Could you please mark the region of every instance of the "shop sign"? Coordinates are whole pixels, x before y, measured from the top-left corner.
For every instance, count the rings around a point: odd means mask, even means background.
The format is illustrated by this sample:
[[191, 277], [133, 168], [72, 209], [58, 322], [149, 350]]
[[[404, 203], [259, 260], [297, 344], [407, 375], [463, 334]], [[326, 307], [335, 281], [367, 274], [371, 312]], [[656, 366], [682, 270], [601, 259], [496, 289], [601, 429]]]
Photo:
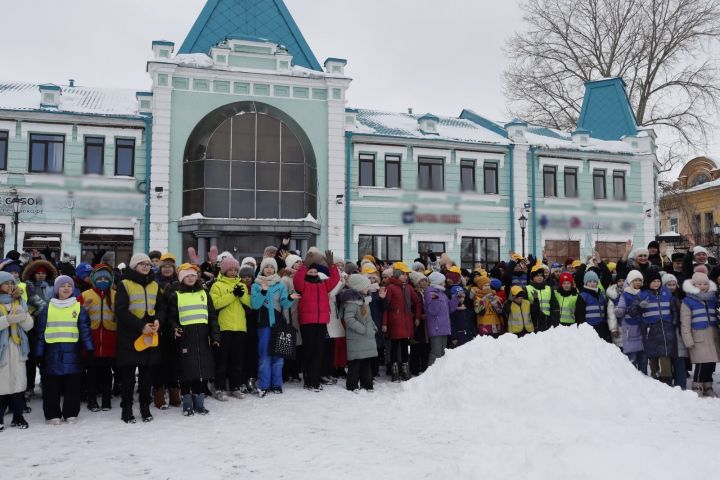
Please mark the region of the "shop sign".
[[538, 222], [541, 229], [571, 229], [576, 230], [599, 231], [606, 233], [610, 232], [621, 233], [629, 233], [635, 231], [635, 223], [630, 221], [616, 221], [610, 220], [604, 221], [592, 220], [584, 220], [577, 216], [554, 216], [542, 215]]
[[402, 213], [402, 219], [404, 224], [421, 223], [448, 224], [461, 224], [461, 217], [457, 214], [437, 214], [421, 213], [414, 211], [407, 211]]
[[[26, 196], [18, 196], [17, 201], [21, 204], [20, 214], [28, 214], [39, 215], [44, 213], [42, 198], [40, 197]], [[16, 198], [12, 196], [3, 197], [0, 201], [0, 214], [9, 216], [14, 214], [13, 205]]]

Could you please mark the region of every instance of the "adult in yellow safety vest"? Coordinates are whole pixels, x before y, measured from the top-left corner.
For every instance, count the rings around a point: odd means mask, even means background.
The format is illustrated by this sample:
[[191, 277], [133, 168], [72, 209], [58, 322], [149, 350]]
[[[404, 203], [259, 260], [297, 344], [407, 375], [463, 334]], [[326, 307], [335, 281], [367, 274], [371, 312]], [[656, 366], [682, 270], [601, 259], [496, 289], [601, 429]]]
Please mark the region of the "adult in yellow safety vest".
[[[81, 388], [81, 374], [84, 370], [83, 347], [88, 359], [92, 359], [94, 348], [91, 334], [89, 317], [84, 309], [73, 295], [74, 281], [68, 276], [63, 275], [56, 278], [54, 285], [54, 296], [39, 316], [37, 328], [38, 339], [36, 349], [37, 356], [41, 362], [43, 374], [43, 407], [46, 423], [60, 425], [62, 418], [69, 423], [76, 423], [80, 408]], [[61, 395], [63, 399], [62, 407], [60, 403]]]
[[503, 313], [506, 323], [508, 332], [521, 337], [528, 333], [532, 333], [535, 331], [531, 316], [531, 305], [527, 298], [527, 293], [521, 286], [514, 286], [510, 288], [511, 300], [506, 301], [503, 309]]
[[143, 422], [151, 422], [153, 418], [150, 412], [151, 367], [160, 363], [161, 353], [158, 347], [158, 331], [161, 325], [156, 313], [164, 308], [158, 285], [152, 273], [150, 259], [146, 254], [137, 253], [132, 256], [128, 266], [123, 273], [123, 280], [118, 283], [115, 304], [115, 312], [117, 320], [117, 353], [116, 364], [120, 373], [122, 418], [127, 423], [136, 423], [132, 408], [136, 368], [138, 372], [140, 410]]
[[221, 338], [217, 316], [211, 297], [203, 287], [199, 277], [200, 268], [186, 262], [178, 267], [178, 277], [180, 284], [177, 290], [170, 295], [168, 305], [168, 320], [181, 349], [180, 368], [180, 383], [182, 399], [183, 415], [190, 416], [196, 413], [203, 415], [209, 413], [204, 404], [207, 381], [214, 376], [215, 369], [212, 346], [219, 347]]

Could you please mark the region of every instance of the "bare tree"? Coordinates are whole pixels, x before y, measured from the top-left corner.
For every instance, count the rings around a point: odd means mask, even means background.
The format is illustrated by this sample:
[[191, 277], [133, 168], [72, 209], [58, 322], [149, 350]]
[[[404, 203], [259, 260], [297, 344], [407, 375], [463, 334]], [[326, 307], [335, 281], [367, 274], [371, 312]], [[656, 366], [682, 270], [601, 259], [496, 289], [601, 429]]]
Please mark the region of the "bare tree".
[[676, 135], [677, 143], [666, 154], [665, 163], [674, 163], [684, 155], [678, 155], [678, 147], [707, 143], [709, 131], [713, 126], [710, 120], [718, 110], [720, 102], [720, 86], [717, 67], [708, 51], [720, 36], [720, 0], [526, 0], [523, 5], [526, 30], [516, 34], [508, 41], [507, 50], [512, 62], [505, 72], [505, 93], [510, 103], [510, 113], [529, 121], [561, 129], [570, 129], [575, 126], [580, 112], [584, 91], [583, 82], [610, 77], [621, 77], [625, 81], [638, 125], [671, 129]]

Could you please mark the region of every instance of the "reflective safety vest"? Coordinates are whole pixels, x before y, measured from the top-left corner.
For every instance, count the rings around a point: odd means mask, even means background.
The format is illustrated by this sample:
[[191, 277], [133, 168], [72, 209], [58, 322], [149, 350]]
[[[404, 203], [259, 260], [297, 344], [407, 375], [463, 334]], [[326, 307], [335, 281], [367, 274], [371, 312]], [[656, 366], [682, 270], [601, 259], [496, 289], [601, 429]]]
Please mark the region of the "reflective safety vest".
[[44, 336], [46, 343], [50, 344], [55, 343], [75, 343], [79, 341], [79, 331], [78, 324], [81, 306], [77, 301], [71, 307], [61, 308], [57, 307], [52, 303], [48, 303], [47, 322]]
[[575, 311], [578, 295], [576, 294], [564, 296], [556, 291], [555, 293], [555, 297], [560, 307], [560, 323], [565, 324], [575, 324]]
[[593, 326], [597, 326], [605, 320], [606, 301], [603, 294], [599, 292], [599, 299], [587, 292], [582, 292], [581, 295], [586, 304], [586, 310], [585, 317], [587, 323]]
[[22, 294], [22, 298], [27, 304], [28, 298], [27, 286], [25, 282], [19, 282], [18, 281], [17, 286], [22, 289], [23, 293]]
[[645, 308], [643, 308], [642, 321], [647, 324], [654, 324], [660, 321], [672, 322], [671, 305], [672, 295], [668, 289], [663, 286], [659, 292], [644, 291], [639, 294], [639, 297], [641, 301], [645, 300], [651, 303]]
[[177, 303], [179, 316], [179, 321], [180, 325], [184, 326], [196, 324], [208, 324], [207, 292], [200, 290], [195, 292], [177, 292]]
[[702, 301], [688, 296], [683, 300], [684, 304], [690, 308], [692, 316], [691, 319], [691, 328], [697, 330], [702, 330], [706, 329], [710, 326], [714, 327], [718, 327], [717, 308], [717, 301], [714, 299], [707, 301]]
[[625, 291], [621, 294], [625, 300], [626, 312], [622, 319], [622, 323], [626, 323], [629, 325], [635, 326], [639, 325], [641, 318], [638, 316], [634, 317], [629, 314], [628, 310], [630, 306], [631, 306], [639, 296]]
[[146, 313], [151, 316], [155, 316], [155, 307], [159, 288], [158, 283], [154, 281], [145, 286], [129, 280], [121, 280], [127, 292], [129, 300], [129, 311], [139, 319], [143, 319]]
[[[99, 329], [101, 324], [106, 330], [113, 331], [117, 331], [117, 322], [113, 310], [109, 307], [106, 299], [101, 298], [98, 293], [91, 289], [82, 293], [83, 305], [90, 319], [91, 329], [95, 330]], [[112, 304], [114, 305], [115, 297], [115, 290], [110, 291]]]
[[510, 313], [508, 317], [508, 331], [515, 334], [523, 332], [524, 330], [530, 333], [534, 332], [534, 325], [533, 325], [530, 313], [530, 301], [523, 300], [519, 306], [515, 301], [511, 301], [510, 309]]
[[529, 300], [531, 304], [535, 301], [536, 297], [539, 301], [540, 307], [541, 312], [546, 316], [550, 316], [550, 302], [553, 292], [551, 287], [547, 286], [541, 290], [537, 288], [532, 285], [528, 285], [526, 288]]

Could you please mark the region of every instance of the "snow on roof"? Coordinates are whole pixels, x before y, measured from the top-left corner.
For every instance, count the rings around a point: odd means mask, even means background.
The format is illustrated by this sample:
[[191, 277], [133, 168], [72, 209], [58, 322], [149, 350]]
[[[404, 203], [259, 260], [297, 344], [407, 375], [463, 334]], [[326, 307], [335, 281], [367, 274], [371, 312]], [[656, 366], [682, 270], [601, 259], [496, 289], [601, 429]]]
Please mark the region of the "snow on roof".
[[355, 132], [395, 137], [431, 139], [490, 144], [500, 144], [505, 145], [509, 143], [508, 139], [469, 120], [452, 117], [438, 117], [437, 133], [424, 133], [419, 130], [418, 119], [424, 115], [388, 112], [364, 109], [358, 109], [356, 118], [358, 126]]
[[634, 153], [631, 145], [622, 141], [615, 141], [605, 140], [589, 137], [586, 145], [580, 145], [572, 141], [572, 134], [568, 132], [535, 125], [529, 125], [524, 135], [525, 138], [530, 145], [552, 149], [592, 151], [596, 151], [614, 153], [626, 153], [630, 154]]
[[685, 189], [684, 192], [686, 193], [698, 191], [706, 189], [720, 186], [720, 178], [718, 178], [718, 179], [707, 182]]
[[41, 96], [38, 84], [17, 82], [0, 82], [0, 110], [16, 110], [62, 112], [112, 116], [139, 116], [137, 108], [136, 91], [127, 89], [118, 89], [63, 86], [58, 108], [50, 107], [41, 107]]

